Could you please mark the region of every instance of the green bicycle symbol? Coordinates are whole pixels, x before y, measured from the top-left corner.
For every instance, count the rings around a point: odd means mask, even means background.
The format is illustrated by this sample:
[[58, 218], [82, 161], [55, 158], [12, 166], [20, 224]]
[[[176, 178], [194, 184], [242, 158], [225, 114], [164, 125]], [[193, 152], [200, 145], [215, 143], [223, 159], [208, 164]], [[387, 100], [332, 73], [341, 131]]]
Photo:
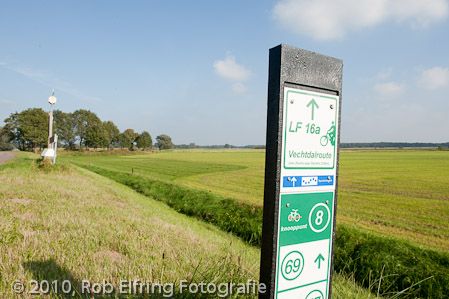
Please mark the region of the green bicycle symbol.
[[298, 209], [292, 209], [292, 210], [288, 216], [288, 221], [290, 222], [294, 221], [297, 222], [303, 217], [298, 213]]
[[334, 122], [332, 122], [332, 124], [328, 131], [327, 131], [326, 135], [323, 135], [320, 139], [320, 143], [322, 146], [326, 146], [329, 142], [330, 141], [332, 146], [335, 146], [336, 131], [336, 127]]

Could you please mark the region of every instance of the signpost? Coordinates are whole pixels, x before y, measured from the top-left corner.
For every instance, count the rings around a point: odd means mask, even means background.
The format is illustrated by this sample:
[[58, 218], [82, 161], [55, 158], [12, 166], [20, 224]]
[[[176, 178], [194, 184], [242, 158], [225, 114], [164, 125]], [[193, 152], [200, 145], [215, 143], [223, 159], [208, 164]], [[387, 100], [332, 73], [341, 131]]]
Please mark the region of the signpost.
[[283, 45], [270, 49], [268, 99], [264, 210], [260, 281], [267, 285], [267, 293], [260, 294], [260, 298], [289, 298], [322, 299], [331, 298], [332, 258], [335, 224], [336, 192], [337, 182], [342, 72], [342, 61], [315, 53]]
[[48, 99], [49, 105], [50, 103], [49, 120], [49, 128], [48, 143], [47, 148], [45, 148], [41, 154], [44, 160], [45, 159], [50, 159], [53, 165], [54, 164], [56, 163], [57, 149], [57, 144], [58, 138], [57, 134], [53, 134], [53, 106], [57, 103], [57, 99], [54, 95], [54, 89], [52, 93], [52, 94]]

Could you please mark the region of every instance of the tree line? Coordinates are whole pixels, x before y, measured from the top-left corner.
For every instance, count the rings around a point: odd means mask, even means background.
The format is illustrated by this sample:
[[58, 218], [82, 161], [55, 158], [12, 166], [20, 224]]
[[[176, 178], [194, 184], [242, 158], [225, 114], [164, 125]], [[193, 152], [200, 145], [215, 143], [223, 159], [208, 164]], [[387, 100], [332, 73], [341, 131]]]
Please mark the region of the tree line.
[[370, 142], [372, 143], [366, 142], [368, 143], [341, 143], [340, 146], [342, 148], [441, 148], [441, 149], [449, 147], [449, 142], [445, 143], [421, 143], [417, 142], [413, 143], [405, 142]]
[[[153, 146], [153, 140], [149, 132], [145, 131], [138, 133], [133, 129], [129, 128], [121, 132], [113, 121], [103, 121], [93, 112], [84, 109], [80, 109], [70, 113], [67, 113], [60, 110], [53, 111], [54, 121], [54, 131], [58, 136], [58, 141], [59, 145], [71, 150], [87, 148], [110, 148], [108, 149], [118, 148], [134, 150], [138, 149], [145, 150], [155, 147], [159, 149], [169, 149], [174, 147], [170, 136], [163, 134], [156, 137], [156, 142]], [[7, 144], [12, 144], [20, 150], [32, 150], [37, 148], [42, 149], [47, 146], [48, 130], [48, 113], [40, 108], [31, 108], [18, 112], [12, 113], [4, 121], [4, 125], [0, 130], [0, 143], [4, 145]]]

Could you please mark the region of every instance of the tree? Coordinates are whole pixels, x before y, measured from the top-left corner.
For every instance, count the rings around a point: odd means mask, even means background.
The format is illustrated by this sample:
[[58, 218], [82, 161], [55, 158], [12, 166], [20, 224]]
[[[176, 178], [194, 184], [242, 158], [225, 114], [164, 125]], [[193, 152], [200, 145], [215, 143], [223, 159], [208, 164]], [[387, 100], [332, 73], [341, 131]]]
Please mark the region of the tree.
[[46, 112], [40, 108], [30, 108], [18, 113], [12, 113], [5, 121], [5, 125], [4, 129], [10, 140], [22, 150], [31, 149], [38, 147], [42, 149], [48, 141], [48, 116]]
[[120, 132], [116, 125], [111, 121], [107, 121], [103, 122], [103, 127], [106, 133], [108, 140], [107, 139], [109, 148], [110, 147], [113, 147], [113, 145], [118, 143], [119, 142]]
[[0, 142], [2, 142], [6, 143], [10, 141], [9, 137], [6, 130], [5, 131], [3, 127], [0, 127]]
[[85, 145], [86, 137], [87, 130], [90, 129], [92, 134], [93, 130], [91, 127], [97, 125], [102, 122], [101, 121], [96, 114], [88, 110], [81, 109], [74, 112], [73, 113], [73, 118], [75, 126], [75, 130], [76, 134], [78, 137], [80, 142], [80, 146]]
[[14, 148], [14, 147], [10, 142], [10, 140], [8, 132], [2, 127], [0, 127], [0, 151], [6, 151], [13, 150]]
[[55, 110], [53, 114], [54, 116], [54, 124], [55, 132], [58, 136], [58, 140], [72, 150], [74, 148], [76, 140], [76, 126], [73, 113], [66, 113], [59, 110]]
[[3, 139], [7, 140], [10, 142], [14, 143], [19, 149], [23, 149], [23, 147], [20, 143], [21, 137], [20, 139], [20, 134], [18, 122], [18, 117], [19, 113], [15, 112], [16, 113], [11, 113], [9, 117], [4, 120], [5, 125], [2, 129], [2, 133]]
[[48, 115], [45, 111], [40, 108], [33, 108], [22, 111], [19, 115], [18, 120], [20, 129], [27, 148], [32, 149], [38, 147], [42, 149], [48, 142]]
[[143, 131], [136, 139], [136, 144], [138, 148], [142, 149], [151, 148], [152, 146], [152, 140], [151, 136], [147, 131]]
[[122, 133], [121, 133], [119, 138], [120, 140], [120, 144], [122, 148], [133, 148], [134, 143], [136, 139], [139, 135], [132, 129], [127, 129]]
[[174, 144], [173, 144], [170, 136], [163, 134], [160, 135], [156, 137], [157, 143], [157, 145], [160, 150], [169, 149], [173, 148], [174, 146]]
[[87, 147], [100, 148], [108, 147], [109, 145], [109, 140], [107, 132], [105, 129], [101, 120], [91, 119], [88, 126], [87, 127], [85, 133], [85, 144]]

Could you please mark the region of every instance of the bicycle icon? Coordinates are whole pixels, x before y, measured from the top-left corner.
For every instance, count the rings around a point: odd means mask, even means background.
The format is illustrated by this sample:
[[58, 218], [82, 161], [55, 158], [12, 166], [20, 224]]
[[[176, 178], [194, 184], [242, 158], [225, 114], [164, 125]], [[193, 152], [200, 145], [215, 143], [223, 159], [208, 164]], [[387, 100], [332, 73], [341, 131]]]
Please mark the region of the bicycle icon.
[[328, 131], [327, 131], [326, 135], [323, 135], [320, 139], [320, 143], [322, 146], [326, 146], [329, 142], [330, 141], [332, 146], [335, 146], [336, 128], [335, 124], [333, 121], [332, 124]]
[[292, 209], [292, 210], [288, 216], [288, 221], [291, 222], [293, 221], [298, 222], [302, 217], [298, 212], [298, 210], [296, 209]]

